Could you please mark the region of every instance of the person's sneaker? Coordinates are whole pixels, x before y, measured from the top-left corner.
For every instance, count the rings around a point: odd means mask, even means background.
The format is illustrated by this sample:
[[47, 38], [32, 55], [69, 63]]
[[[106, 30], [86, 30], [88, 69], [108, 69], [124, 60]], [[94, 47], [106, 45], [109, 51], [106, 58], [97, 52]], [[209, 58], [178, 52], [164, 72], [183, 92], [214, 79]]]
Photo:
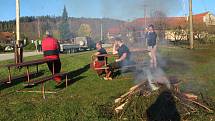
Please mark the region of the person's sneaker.
[[59, 76], [55, 76], [57, 77], [54, 77], [55, 83], [56, 81], [57, 85], [61, 83], [61, 77]]
[[108, 77], [105, 77], [102, 79], [107, 80], [108, 80]]
[[109, 80], [113, 80], [110, 76], [108, 79]]
[[112, 80], [112, 78], [110, 77], [104, 77], [104, 80]]

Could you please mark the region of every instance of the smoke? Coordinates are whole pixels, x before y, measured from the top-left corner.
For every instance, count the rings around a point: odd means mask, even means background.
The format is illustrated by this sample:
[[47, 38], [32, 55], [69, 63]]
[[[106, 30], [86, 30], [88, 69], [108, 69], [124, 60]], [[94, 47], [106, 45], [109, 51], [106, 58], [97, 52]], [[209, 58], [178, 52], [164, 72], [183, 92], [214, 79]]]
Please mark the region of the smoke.
[[[182, 9], [182, 1], [180, 0], [139, 0], [102, 0], [102, 13], [104, 17], [119, 18], [126, 20], [131, 19], [144, 17], [145, 14], [149, 17], [150, 16], [156, 11], [159, 11], [163, 13], [168, 16], [175, 15], [177, 15]], [[144, 13], [145, 11], [146, 13]]]
[[[149, 59], [151, 58], [146, 58], [146, 54], [145, 57], [144, 61], [140, 62], [142, 61], [137, 61], [135, 57], [131, 59], [138, 62], [136, 63], [140, 65], [141, 66], [137, 66], [133, 74], [134, 74], [135, 79], [135, 83], [137, 84], [143, 82], [143, 81], [147, 81], [148, 83], [149, 88], [152, 88], [150, 89], [155, 90], [157, 87], [154, 85], [158, 83], [161, 84], [162, 84], [169, 88], [170, 88], [170, 83], [168, 78], [162, 68], [163, 67], [164, 67], [166, 63], [165, 60], [162, 59], [161, 56], [157, 56], [158, 61], [159, 65], [157, 68], [151, 68], [150, 65]], [[144, 66], [141, 65], [143, 65], [144, 63]]]

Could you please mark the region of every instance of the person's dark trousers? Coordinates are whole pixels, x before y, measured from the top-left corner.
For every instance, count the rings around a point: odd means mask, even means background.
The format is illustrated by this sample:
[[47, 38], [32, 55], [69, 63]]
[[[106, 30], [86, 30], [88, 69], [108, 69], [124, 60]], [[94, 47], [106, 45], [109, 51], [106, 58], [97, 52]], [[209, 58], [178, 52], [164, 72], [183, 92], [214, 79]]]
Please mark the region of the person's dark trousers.
[[[61, 63], [60, 59], [56, 60], [54, 62], [54, 73], [57, 74], [55, 73], [60, 73], [61, 69]], [[53, 73], [53, 62], [47, 62], [48, 67], [51, 72]]]
[[113, 76], [113, 73], [115, 69], [118, 69], [122, 67], [122, 63], [120, 62], [114, 62], [108, 65], [109, 69], [106, 73], [107, 73], [106, 76], [108, 78]]

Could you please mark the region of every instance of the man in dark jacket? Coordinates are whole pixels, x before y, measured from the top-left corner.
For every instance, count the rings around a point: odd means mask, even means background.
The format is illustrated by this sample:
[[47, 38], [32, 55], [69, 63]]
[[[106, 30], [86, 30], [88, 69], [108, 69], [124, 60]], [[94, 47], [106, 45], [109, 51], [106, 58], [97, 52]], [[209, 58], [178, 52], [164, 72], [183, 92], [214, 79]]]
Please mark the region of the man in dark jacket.
[[118, 37], [116, 39], [115, 37], [115, 42], [113, 46], [113, 53], [114, 55], [117, 54], [119, 58], [115, 60], [115, 62], [110, 64], [109, 67], [110, 68], [109, 71], [104, 79], [107, 80], [112, 80], [112, 77], [111, 77], [113, 73], [114, 69], [117, 69], [130, 64], [131, 63], [130, 58], [131, 53], [130, 52], [129, 48], [124, 44], [122, 39]]

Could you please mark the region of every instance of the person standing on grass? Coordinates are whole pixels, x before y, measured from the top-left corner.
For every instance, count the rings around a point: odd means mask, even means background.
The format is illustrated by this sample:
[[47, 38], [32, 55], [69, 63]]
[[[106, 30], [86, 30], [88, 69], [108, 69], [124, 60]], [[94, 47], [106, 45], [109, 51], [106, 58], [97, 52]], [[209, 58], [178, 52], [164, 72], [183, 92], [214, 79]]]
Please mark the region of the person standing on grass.
[[34, 40], [34, 43], [36, 52], [38, 52], [38, 41], [36, 40]]
[[[101, 42], [97, 42], [96, 45], [97, 52], [93, 55], [97, 56], [94, 61], [93, 63], [93, 67], [96, 68], [100, 68], [108, 63], [106, 62], [107, 60], [108, 59], [104, 56], [98, 56], [100, 55], [107, 54], [107, 51], [102, 47], [102, 43]], [[97, 74], [100, 75], [103, 73], [103, 70], [97, 70]]]
[[42, 50], [42, 45], [41, 47], [42, 43], [42, 42], [39, 38], [38, 43], [38, 52], [41, 52]]
[[156, 53], [157, 49], [157, 44], [156, 39], [157, 41], [157, 35], [154, 29], [154, 26], [153, 25], [149, 25], [147, 35], [146, 33], [146, 37], [148, 49], [150, 52], [149, 51], [150, 61], [150, 65], [152, 68], [156, 68], [157, 66], [157, 56], [156, 58], [157, 54], [156, 56], [157, 51]]
[[[44, 58], [47, 59], [57, 59], [54, 62], [54, 74], [59, 73], [60, 73], [61, 67], [61, 63], [59, 55], [60, 51], [60, 47], [57, 39], [53, 38], [51, 33], [48, 31], [46, 31], [46, 36], [47, 37], [43, 38], [42, 43], [42, 50], [44, 54]], [[47, 62], [48, 67], [51, 72], [53, 73], [53, 62]], [[61, 83], [61, 77], [59, 76], [55, 76], [54, 79], [55, 80], [57, 84]]]
[[131, 60], [130, 62], [130, 51], [128, 47], [124, 44], [122, 39], [120, 37], [116, 37], [118, 38], [115, 38], [115, 42], [113, 46], [113, 53], [114, 55], [117, 54], [119, 58], [115, 60], [115, 62], [110, 64], [109, 67], [109, 72], [105, 75], [107, 76], [103, 78], [106, 80], [112, 80], [112, 77], [111, 76], [113, 75], [114, 69], [117, 69], [130, 64]]

